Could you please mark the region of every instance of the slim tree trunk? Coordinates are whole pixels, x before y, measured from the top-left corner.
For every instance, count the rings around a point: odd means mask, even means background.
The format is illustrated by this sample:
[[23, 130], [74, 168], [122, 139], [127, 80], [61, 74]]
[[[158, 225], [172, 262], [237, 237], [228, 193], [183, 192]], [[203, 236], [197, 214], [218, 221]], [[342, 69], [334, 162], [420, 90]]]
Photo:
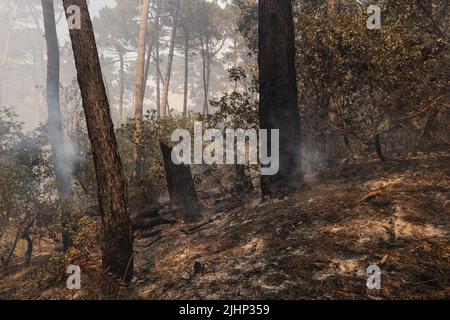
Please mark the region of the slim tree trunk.
[[206, 101], [205, 99], [206, 105], [206, 112], [208, 115], [210, 111], [209, 108], [209, 102], [210, 84], [211, 68], [211, 64], [212, 56], [208, 51], [206, 63]]
[[120, 85], [119, 104], [119, 125], [122, 125], [123, 121], [123, 112], [124, 92], [124, 58], [123, 53], [121, 49], [118, 49], [119, 54], [120, 66], [120, 82], [119, 87]]
[[147, 83], [148, 79], [148, 74], [150, 69], [151, 59], [153, 47], [152, 35], [150, 35], [154, 32], [153, 31], [149, 32], [149, 38], [147, 41], [147, 53], [145, 61], [143, 87], [143, 98], [145, 101], [145, 96]]
[[3, 85], [5, 74], [5, 70], [9, 60], [10, 48], [11, 37], [12, 29], [11, 12], [12, 10], [10, 4], [5, 4], [6, 6], [6, 16], [8, 20], [5, 29], [6, 33], [5, 50], [4, 48], [3, 59], [0, 65], [0, 106], [2, 106], [3, 100]]
[[173, 17], [173, 23], [169, 51], [167, 66], [164, 80], [164, 84], [162, 100], [161, 105], [161, 116], [164, 117], [168, 114], [167, 110], [168, 102], [168, 98], [172, 69], [174, 54], [175, 43], [177, 30], [178, 21], [180, 6], [180, 0], [178, 0], [176, 6], [175, 13]]
[[156, 19], [157, 27], [155, 33], [155, 62], [156, 84], [156, 106], [158, 118], [160, 118], [161, 114], [161, 83], [160, 56], [160, 22], [159, 24], [160, 19], [158, 18]]
[[65, 11], [73, 4], [81, 8], [81, 29], [70, 30], [70, 34], [79, 84], [94, 161], [97, 179], [99, 206], [102, 219], [102, 258], [103, 270], [126, 282], [132, 280], [133, 270], [133, 241], [127, 204], [126, 185], [122, 170], [122, 166], [105, 89], [92, 25], [86, 0], [63, 0]]
[[63, 251], [66, 252], [71, 244], [70, 236], [67, 225], [70, 218], [70, 213], [65, 203], [65, 201], [72, 191], [70, 173], [70, 166], [66, 158], [65, 153], [63, 137], [62, 120], [60, 105], [59, 83], [60, 81], [60, 57], [54, 9], [53, 0], [41, 0], [43, 12], [45, 36], [47, 48], [47, 79], [46, 88], [48, 116], [48, 129], [55, 173], [58, 187], [58, 194], [62, 204], [62, 231]]
[[2, 105], [3, 89], [3, 84], [4, 72], [9, 59], [10, 42], [11, 34], [11, 30], [9, 26], [6, 35], [6, 39], [4, 55], [3, 59], [0, 66], [0, 106]]
[[233, 36], [233, 67], [236, 68], [238, 63], [238, 32], [239, 31], [235, 30]]
[[152, 25], [151, 29], [149, 33], [148, 45], [146, 62], [145, 63], [144, 83], [143, 86], [143, 95], [145, 98], [145, 94], [148, 77], [150, 69], [151, 61], [152, 54], [156, 36], [156, 29], [158, 28], [160, 11], [161, 6], [160, 4], [160, 0], [157, 3], [157, 9], [155, 19]]
[[27, 244], [27, 249], [25, 255], [25, 264], [24, 262], [25, 267], [29, 267], [31, 263], [31, 261], [33, 250], [33, 242], [28, 232], [24, 236], [24, 240], [26, 240]]
[[209, 114], [209, 88], [210, 66], [210, 59], [209, 42], [207, 39], [206, 43], [202, 40], [201, 39], [202, 55], [202, 71], [203, 87], [204, 93], [203, 110], [203, 114]]
[[145, 61], [146, 37], [150, 4], [150, 0], [143, 0], [140, 17], [140, 27], [138, 39], [138, 54], [136, 64], [135, 95], [134, 99], [135, 105], [135, 127], [134, 144], [133, 163], [132, 182], [136, 185], [140, 183], [140, 179], [142, 176], [142, 161], [143, 139], [143, 115], [144, 83]]
[[[233, 42], [233, 58], [232, 56], [233, 64], [233, 68], [237, 68], [238, 62], [238, 52], [237, 45], [238, 47], [237, 38], [237, 30], [234, 31]], [[235, 81], [234, 89], [235, 93], [238, 87], [238, 80], [235, 80]]]
[[[276, 0], [259, 0], [259, 64], [260, 80], [260, 129], [278, 129], [280, 138], [279, 149], [279, 172], [273, 176], [261, 176], [261, 188], [264, 195], [275, 195], [280, 193], [296, 191], [303, 183], [303, 176], [301, 168], [300, 141], [300, 119], [298, 105], [298, 94], [295, 61], [295, 40], [291, 0], [282, 1]], [[269, 137], [268, 147], [269, 153], [271, 144]]]
[[183, 104], [183, 116], [187, 118], [188, 93], [188, 89], [189, 69], [189, 33], [186, 27], [184, 30], [184, 41], [185, 39], [184, 48], [184, 55], [185, 53], [184, 62], [184, 85]]
[[[37, 43], [37, 54], [38, 52], [37, 61], [37, 75], [36, 79], [39, 84], [43, 82], [44, 74], [44, 68], [45, 62], [44, 55], [44, 51], [42, 42]], [[45, 33], [41, 28], [40, 22], [33, 10], [32, 9], [31, 14], [36, 27], [37, 35], [41, 36]], [[43, 96], [41, 90], [36, 90], [37, 92], [37, 98], [39, 105], [39, 110], [43, 112], [45, 111], [42, 107], [42, 100]]]

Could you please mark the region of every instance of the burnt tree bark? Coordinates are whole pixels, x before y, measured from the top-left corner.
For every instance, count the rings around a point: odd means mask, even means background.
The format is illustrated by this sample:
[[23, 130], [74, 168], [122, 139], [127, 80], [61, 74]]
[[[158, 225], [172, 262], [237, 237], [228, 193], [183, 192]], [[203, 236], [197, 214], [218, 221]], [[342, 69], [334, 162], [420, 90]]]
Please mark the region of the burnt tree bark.
[[386, 158], [383, 153], [382, 150], [381, 142], [381, 138], [380, 134], [376, 134], [374, 138], [374, 143], [376, 151], [376, 152], [380, 160], [384, 162], [385, 160], [386, 162]]
[[24, 237], [27, 243], [27, 248], [24, 258], [25, 256], [25, 261], [24, 263], [25, 267], [29, 267], [31, 263], [32, 254], [33, 250], [33, 242], [29, 234], [27, 233]]
[[239, 197], [241, 197], [250, 192], [253, 190], [253, 185], [250, 176], [247, 175], [245, 171], [245, 165], [241, 164], [236, 164], [235, 167], [235, 173], [236, 177], [235, 190], [239, 195]]
[[71, 29], [70, 34], [77, 72], [77, 76], [82, 98], [82, 102], [92, 149], [97, 180], [99, 206], [102, 218], [102, 263], [104, 271], [109, 273], [127, 283], [132, 279], [133, 271], [133, 242], [129, 214], [127, 206], [126, 183], [122, 170], [122, 166], [110, 113], [110, 110], [102, 75], [95, 38], [86, 0], [62, 0], [68, 19], [71, 13], [67, 13], [70, 6], [75, 5], [79, 7], [81, 12], [81, 29]]
[[[259, 41], [260, 103], [260, 129], [279, 129], [280, 137], [280, 147], [279, 172], [273, 176], [261, 176], [261, 188], [264, 195], [275, 195], [279, 193], [296, 191], [303, 183], [303, 176], [301, 168], [300, 139], [300, 119], [298, 105], [298, 94], [295, 61], [295, 39], [291, 1], [267, 0], [259, 0]], [[270, 151], [270, 130], [269, 137], [268, 151]]]
[[192, 176], [191, 169], [188, 165], [175, 165], [172, 161], [171, 157], [172, 149], [165, 144], [161, 142], [160, 145], [163, 157], [167, 183], [172, 206], [182, 212], [182, 218], [189, 223], [195, 222], [202, 217], [201, 206], [198, 201], [194, 183]]

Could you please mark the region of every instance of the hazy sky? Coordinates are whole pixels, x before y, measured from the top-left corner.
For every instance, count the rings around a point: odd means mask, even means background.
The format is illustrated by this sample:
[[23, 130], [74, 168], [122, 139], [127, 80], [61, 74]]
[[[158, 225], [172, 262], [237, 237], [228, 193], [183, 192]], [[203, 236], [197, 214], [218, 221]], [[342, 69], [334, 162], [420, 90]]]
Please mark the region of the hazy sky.
[[[92, 17], [97, 15], [100, 9], [106, 6], [114, 6], [115, 2], [115, 0], [91, 0], [90, 2], [89, 0], [89, 5], [90, 13]], [[60, 40], [65, 41], [63, 40], [68, 40], [68, 33], [67, 24], [65, 23], [65, 19], [61, 19], [58, 25], [58, 33]]]
[[[19, 116], [21, 121], [24, 121], [27, 129], [32, 129], [47, 118], [45, 101], [42, 91], [45, 84], [45, 78], [46, 66], [44, 62], [40, 63], [33, 62], [32, 50], [27, 56], [10, 56], [7, 72], [15, 75], [8, 81], [4, 81], [2, 93], [2, 104], [13, 105]], [[61, 83], [67, 87], [76, 76], [76, 71], [71, 58], [69, 42], [70, 38], [66, 21], [63, 17], [62, 8], [55, 14], [58, 19], [57, 29], [60, 47], [68, 49], [65, 54], [64, 66], [61, 70]], [[180, 90], [180, 80], [176, 80], [177, 73], [184, 72], [180, 57], [176, 56], [174, 63], [174, 75], [169, 96], [170, 107], [179, 111], [183, 108], [183, 96]], [[16, 53], [23, 54], [20, 50], [21, 46], [32, 45], [46, 47], [43, 35], [23, 31], [17, 28], [15, 31], [13, 47]], [[189, 102], [189, 109], [201, 108], [200, 97], [202, 93], [199, 83], [200, 79], [195, 77], [194, 70], [201, 64], [196, 57], [191, 63], [191, 80], [195, 89], [191, 88]], [[117, 0], [89, 0], [90, 13], [92, 18], [96, 17], [100, 9], [106, 6], [115, 6]], [[132, 92], [135, 88], [131, 73], [126, 83], [128, 91], [124, 108], [125, 115], [133, 115]], [[115, 79], [112, 75], [114, 71], [114, 66], [104, 67], [105, 83], [112, 89], [111, 97], [116, 98], [118, 94], [114, 93]], [[155, 99], [153, 89], [155, 79], [151, 78], [149, 84], [150, 89], [146, 103], [146, 109], [155, 107]], [[214, 72], [218, 77], [224, 76], [227, 80], [226, 67], [219, 63]], [[211, 92], [211, 98], [214, 92], [221, 92], [226, 89], [228, 81], [219, 82], [213, 82], [219, 84]], [[129, 64], [132, 64], [136, 54], [133, 51], [130, 55]], [[0, 44], [0, 59], [4, 50], [4, 40]], [[117, 109], [116, 102], [111, 101], [113, 110]], [[26, 90], [30, 94], [24, 95], [22, 90]], [[33, 37], [32, 41], [27, 41], [27, 37]], [[135, 0], [137, 7], [141, 0]], [[33, 57], [39, 60], [39, 56]], [[219, 0], [220, 5], [224, 2]], [[1, 1], [12, 1], [10, 0], [0, 0]], [[28, 59], [27, 63], [22, 62]]]
[[112, 5], [110, 6], [114, 5], [115, 1], [113, 0], [92, 0], [94, 1], [90, 1], [89, 7], [92, 9], [91, 14], [94, 15], [98, 12], [99, 9], [105, 6]]

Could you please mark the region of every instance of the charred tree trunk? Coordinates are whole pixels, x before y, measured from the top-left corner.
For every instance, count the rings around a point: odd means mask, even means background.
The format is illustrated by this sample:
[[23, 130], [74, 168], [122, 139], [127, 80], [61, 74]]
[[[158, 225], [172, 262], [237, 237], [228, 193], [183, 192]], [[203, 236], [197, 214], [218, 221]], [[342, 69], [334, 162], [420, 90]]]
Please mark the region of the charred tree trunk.
[[175, 13], [173, 17], [173, 21], [171, 38], [170, 43], [168, 59], [165, 77], [164, 82], [163, 95], [161, 105], [161, 111], [160, 113], [163, 118], [164, 117], [171, 112], [167, 112], [168, 104], [168, 99], [170, 83], [174, 54], [175, 45], [177, 30], [179, 13], [180, 9], [180, 0], [178, 0], [176, 6]]
[[[245, 169], [245, 165], [239, 163], [238, 158], [237, 145], [235, 145], [235, 151], [234, 149], [235, 154], [234, 159], [235, 163], [234, 168], [234, 179], [235, 177], [234, 192], [239, 196], [237, 197], [241, 198], [250, 192], [254, 190], [252, 181], [250, 176], [246, 174]], [[224, 148], [226, 148], [226, 145], [224, 145]], [[240, 150], [244, 152], [246, 151]]]
[[384, 162], [386, 159], [382, 151], [381, 141], [381, 137], [380, 134], [376, 134], [374, 139], [374, 143], [376, 151], [376, 152], [380, 160]]
[[72, 5], [77, 5], [81, 10], [81, 29], [70, 29], [70, 34], [79, 84], [94, 161], [97, 180], [99, 205], [102, 218], [102, 262], [104, 271], [127, 283], [132, 280], [133, 270], [133, 242], [129, 214], [127, 204], [126, 183], [123, 175], [122, 168], [105, 88], [104, 86], [95, 38], [86, 0], [63, 0], [65, 11]]
[[[295, 61], [295, 40], [291, 1], [267, 0], [259, 0], [259, 51], [260, 93], [260, 129], [279, 129], [280, 138], [279, 161], [279, 172], [273, 176], [261, 176], [261, 188], [264, 195], [274, 195], [278, 193], [291, 192], [296, 190], [303, 184], [303, 176], [301, 168], [300, 139], [300, 119], [298, 105], [298, 94]], [[267, 149], [270, 153], [270, 141]]]
[[25, 267], [29, 267], [31, 263], [32, 254], [33, 250], [33, 242], [29, 234], [27, 233], [24, 238], [26, 240], [27, 244], [27, 249], [25, 255], [25, 264], [24, 262]]
[[239, 194], [240, 197], [248, 193], [253, 190], [253, 185], [250, 177], [246, 174], [245, 169], [245, 165], [241, 164], [236, 164], [235, 167], [236, 180], [235, 192]]
[[175, 165], [171, 159], [172, 148], [169, 147], [161, 142], [160, 145], [163, 157], [167, 183], [171, 201], [171, 205], [182, 212], [184, 220], [189, 223], [195, 222], [202, 217], [201, 208], [200, 204], [199, 204], [190, 167], [186, 165]]
[[353, 153], [353, 151], [351, 147], [350, 140], [348, 134], [344, 133], [343, 136], [344, 143], [347, 150], [350, 154], [351, 156]]
[[429, 112], [425, 125], [422, 132], [422, 138], [429, 139], [427, 140], [432, 140], [433, 138], [433, 130], [435, 130], [435, 126], [438, 115], [438, 111], [437, 109], [433, 107]]
[[43, 12], [45, 35], [47, 50], [47, 77], [46, 88], [48, 116], [48, 131], [53, 159], [53, 163], [57, 182], [59, 199], [62, 203], [62, 233], [63, 251], [66, 252], [71, 244], [71, 240], [67, 225], [70, 219], [70, 212], [65, 203], [66, 198], [72, 193], [70, 173], [70, 167], [66, 158], [63, 138], [62, 119], [60, 104], [59, 84], [60, 80], [60, 57], [54, 9], [53, 0], [41, 0]]

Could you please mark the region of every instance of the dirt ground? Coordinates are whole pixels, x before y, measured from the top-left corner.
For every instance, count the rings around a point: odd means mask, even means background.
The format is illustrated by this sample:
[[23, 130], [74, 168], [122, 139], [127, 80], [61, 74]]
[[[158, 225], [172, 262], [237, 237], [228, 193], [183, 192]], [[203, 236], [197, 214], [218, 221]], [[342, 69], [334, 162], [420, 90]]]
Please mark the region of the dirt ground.
[[[195, 225], [186, 225], [180, 222], [137, 233], [135, 241], [135, 275], [132, 288], [121, 291], [118, 298], [157, 299], [415, 299], [450, 298], [450, 152], [439, 151], [416, 154], [383, 163], [374, 158], [346, 161], [315, 176], [307, 177], [309, 188], [295, 195], [276, 200], [261, 200], [257, 194], [252, 194], [241, 203], [217, 190], [217, 197], [203, 199], [207, 214], [205, 220]], [[0, 299], [72, 299], [101, 298], [97, 282], [100, 260], [98, 252], [93, 252], [88, 263], [83, 267], [82, 290], [74, 293], [66, 289], [64, 281], [41, 287], [34, 282], [34, 273], [45, 266], [52, 245], [33, 256], [32, 267], [25, 269], [13, 264], [0, 283]], [[366, 268], [375, 263], [381, 268], [381, 290], [368, 290]]]

